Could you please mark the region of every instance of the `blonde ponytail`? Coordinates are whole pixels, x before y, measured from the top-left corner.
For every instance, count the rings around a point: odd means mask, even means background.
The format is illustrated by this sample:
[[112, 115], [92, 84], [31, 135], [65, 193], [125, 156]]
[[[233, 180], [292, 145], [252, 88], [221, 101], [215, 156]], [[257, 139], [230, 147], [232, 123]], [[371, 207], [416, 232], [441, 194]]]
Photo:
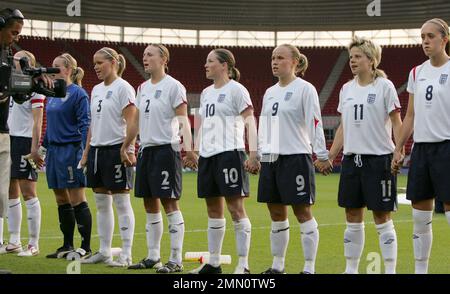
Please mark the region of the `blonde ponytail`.
[[65, 53], [60, 55], [56, 58], [58, 58], [62, 59], [65, 67], [69, 69], [71, 69], [71, 73], [70, 80], [75, 84], [81, 87], [82, 87], [82, 80], [84, 76], [84, 70], [80, 67], [77, 66], [77, 62], [75, 58], [71, 55], [69, 53]]
[[298, 58], [299, 62], [296, 68], [296, 72], [295, 70], [296, 75], [304, 76], [309, 65], [309, 63], [307, 57], [303, 54], [299, 53], [299, 57]]
[[73, 83], [77, 84], [78, 86], [82, 87], [82, 80], [85, 74], [83, 69], [81, 67], [77, 67], [73, 73], [72, 74], [72, 79]]
[[117, 73], [119, 77], [122, 77], [122, 75], [126, 68], [126, 61], [125, 57], [121, 54], [118, 55], [119, 64], [118, 68]]
[[[296, 66], [295, 71], [295, 75], [305, 76], [304, 75], [309, 65], [308, 59], [307, 58], [304, 54], [300, 53], [299, 49], [295, 46], [290, 44], [285, 43], [278, 46], [277, 48], [281, 47], [285, 47], [291, 52], [292, 58], [298, 61], [298, 63]], [[275, 47], [274, 52], [276, 49]]]
[[102, 48], [96, 52], [96, 54], [101, 53], [102, 53], [105, 58], [106, 59], [112, 62], [113, 60], [116, 62], [117, 66], [117, 74], [120, 78], [121, 77], [126, 68], [126, 61], [125, 57], [121, 54], [118, 54], [117, 51], [111, 48], [107, 47]]

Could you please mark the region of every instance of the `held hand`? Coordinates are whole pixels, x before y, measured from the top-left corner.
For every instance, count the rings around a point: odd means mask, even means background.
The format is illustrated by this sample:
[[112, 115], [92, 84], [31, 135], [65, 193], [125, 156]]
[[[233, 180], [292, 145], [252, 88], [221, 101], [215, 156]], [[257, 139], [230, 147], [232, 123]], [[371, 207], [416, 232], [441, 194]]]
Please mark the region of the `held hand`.
[[82, 169], [83, 174], [85, 174], [86, 176], [87, 170], [87, 154], [86, 154], [83, 152], [82, 158], [80, 160], [77, 166], [77, 169]]
[[323, 175], [327, 175], [330, 174], [333, 168], [333, 164], [332, 164], [331, 160], [325, 160], [321, 161], [317, 159], [314, 163], [314, 165]]
[[393, 158], [391, 164], [391, 172], [393, 175], [397, 175], [400, 171], [401, 166], [402, 167], [404, 159], [404, 154], [401, 154], [403, 153], [396, 150], [395, 149], [393, 156]]
[[47, 149], [45, 147], [41, 146], [40, 146], [37, 151], [33, 151], [29, 154], [24, 157], [24, 159], [28, 160], [33, 169], [38, 170], [39, 170], [43, 167]]
[[327, 175], [328, 175], [332, 172], [333, 166], [332, 162], [329, 160], [324, 160], [326, 161], [321, 161], [322, 167], [322, 174], [326, 176]]
[[24, 159], [28, 160], [29, 164], [30, 162], [31, 167], [37, 171], [41, 169], [43, 167], [44, 163], [44, 158], [40, 157], [37, 151], [33, 152], [32, 152], [24, 157]]
[[320, 162], [317, 158], [313, 163], [314, 167], [318, 170], [320, 171], [318, 172], [321, 172], [319, 164]]
[[252, 174], [258, 174], [261, 168], [261, 165], [259, 161], [256, 157], [251, 157], [245, 161], [244, 164], [244, 169], [248, 172]]
[[131, 166], [135, 166], [137, 161], [136, 157], [134, 152], [132, 153], [126, 153], [128, 154], [128, 158], [131, 163], [130, 167]]
[[187, 151], [189, 152], [186, 152], [186, 156], [183, 159], [183, 165], [193, 170], [197, 170], [198, 168], [198, 157], [195, 152], [191, 151]]
[[196, 153], [192, 151], [190, 151], [186, 153], [186, 155], [188, 162], [190, 162], [191, 169], [196, 170], [198, 169], [198, 157]]
[[133, 162], [130, 160], [129, 155], [132, 155], [127, 153], [127, 149], [121, 148], [120, 153], [122, 165], [123, 163], [125, 167], [129, 167], [133, 165]]
[[87, 153], [86, 155], [83, 151], [82, 157], [79, 162], [77, 168], [80, 169], [84, 169], [86, 167], [87, 163], [87, 156], [88, 158]]

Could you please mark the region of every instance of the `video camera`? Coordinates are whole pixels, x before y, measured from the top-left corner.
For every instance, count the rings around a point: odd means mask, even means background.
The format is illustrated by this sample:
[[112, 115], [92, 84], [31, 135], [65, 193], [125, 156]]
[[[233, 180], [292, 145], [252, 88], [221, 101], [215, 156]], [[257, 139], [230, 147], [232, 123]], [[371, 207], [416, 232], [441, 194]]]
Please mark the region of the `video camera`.
[[32, 93], [37, 93], [42, 94], [48, 97], [66, 97], [66, 82], [62, 79], [58, 79], [54, 80], [54, 88], [52, 89], [46, 88], [43, 81], [38, 78], [44, 73], [51, 74], [59, 73], [60, 72], [59, 68], [44, 67], [38, 68], [33, 68], [29, 66], [29, 62], [27, 57], [22, 57], [19, 62], [21, 68], [21, 72], [16, 69], [11, 52], [4, 48], [1, 53], [2, 55], [0, 67], [0, 97], [6, 97], [11, 96], [15, 102], [21, 104], [30, 99]]

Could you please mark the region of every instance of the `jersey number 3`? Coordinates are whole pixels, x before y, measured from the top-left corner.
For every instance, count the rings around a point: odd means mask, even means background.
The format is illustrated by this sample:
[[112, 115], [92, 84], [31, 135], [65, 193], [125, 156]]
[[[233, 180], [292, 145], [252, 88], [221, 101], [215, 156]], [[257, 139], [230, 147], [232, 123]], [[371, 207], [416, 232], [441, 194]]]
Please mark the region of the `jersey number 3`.
[[96, 112], [98, 113], [101, 112], [102, 107], [101, 106], [102, 100], [99, 100], [98, 105]]

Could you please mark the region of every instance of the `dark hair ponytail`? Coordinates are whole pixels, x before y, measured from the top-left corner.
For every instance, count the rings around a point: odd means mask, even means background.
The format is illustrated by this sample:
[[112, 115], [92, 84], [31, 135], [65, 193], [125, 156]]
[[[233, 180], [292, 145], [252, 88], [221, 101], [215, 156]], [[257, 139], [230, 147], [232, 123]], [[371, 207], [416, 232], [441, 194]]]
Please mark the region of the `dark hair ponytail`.
[[223, 48], [219, 48], [213, 50], [217, 57], [220, 63], [227, 63], [228, 67], [228, 74], [229, 78], [235, 80], [235, 81], [239, 81], [240, 77], [240, 73], [238, 69], [235, 66], [236, 62], [234, 56], [231, 51], [228, 50]]

